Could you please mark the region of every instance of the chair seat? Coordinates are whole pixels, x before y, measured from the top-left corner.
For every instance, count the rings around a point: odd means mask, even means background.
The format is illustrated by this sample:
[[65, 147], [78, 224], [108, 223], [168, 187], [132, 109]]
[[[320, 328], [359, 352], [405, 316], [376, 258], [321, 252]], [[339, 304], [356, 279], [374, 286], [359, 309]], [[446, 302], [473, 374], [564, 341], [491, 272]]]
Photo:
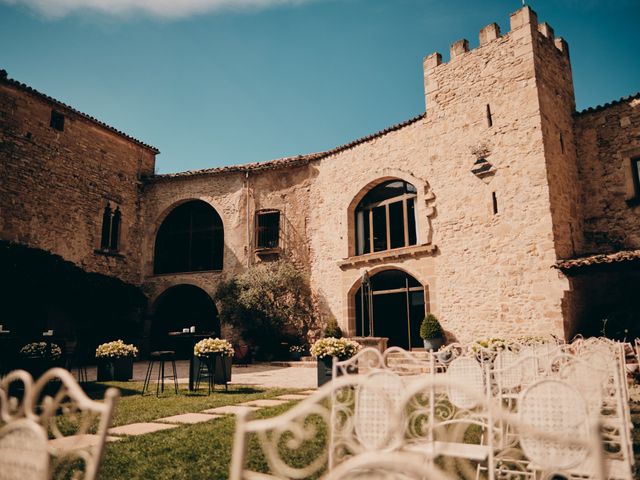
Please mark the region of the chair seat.
[[439, 456], [455, 457], [478, 461], [483, 461], [487, 459], [489, 454], [489, 447], [485, 445], [450, 442], [434, 441], [436, 442], [415, 443], [407, 447], [406, 450], [425, 453], [431, 458], [435, 458]]
[[155, 351], [150, 353], [150, 356], [156, 358], [169, 358], [174, 356], [175, 355], [175, 351]]

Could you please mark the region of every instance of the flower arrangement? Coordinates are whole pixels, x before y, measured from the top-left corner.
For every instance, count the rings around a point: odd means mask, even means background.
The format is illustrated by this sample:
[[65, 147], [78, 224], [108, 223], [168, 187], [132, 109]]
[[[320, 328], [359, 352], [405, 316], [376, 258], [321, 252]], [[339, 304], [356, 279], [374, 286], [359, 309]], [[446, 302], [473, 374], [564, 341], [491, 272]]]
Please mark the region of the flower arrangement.
[[96, 358], [110, 358], [133, 357], [137, 356], [139, 350], [132, 344], [125, 344], [121, 339], [115, 341], [104, 343], [98, 346], [95, 353]]
[[218, 353], [219, 354], [230, 357], [234, 355], [234, 350], [232, 344], [226, 340], [217, 338], [206, 338], [196, 343], [194, 347], [194, 355], [198, 357], [204, 357], [210, 354]]
[[22, 347], [20, 351], [20, 355], [25, 358], [44, 358], [48, 355], [53, 359], [58, 359], [62, 354], [61, 348], [55, 343], [47, 344], [47, 342], [33, 342], [26, 345]]
[[289, 347], [289, 352], [292, 353], [299, 353], [301, 354], [305, 352], [306, 350], [306, 346], [302, 345], [293, 345]]
[[496, 353], [499, 351], [505, 350], [509, 348], [511, 342], [502, 338], [490, 337], [485, 339], [477, 340], [473, 343], [471, 347], [473, 352], [477, 353], [484, 350], [485, 351]]
[[361, 345], [354, 341], [344, 338], [339, 338], [327, 337], [319, 340], [314, 343], [311, 348], [311, 354], [318, 359], [329, 357], [337, 357], [341, 360], [347, 359], [355, 355], [360, 350]]

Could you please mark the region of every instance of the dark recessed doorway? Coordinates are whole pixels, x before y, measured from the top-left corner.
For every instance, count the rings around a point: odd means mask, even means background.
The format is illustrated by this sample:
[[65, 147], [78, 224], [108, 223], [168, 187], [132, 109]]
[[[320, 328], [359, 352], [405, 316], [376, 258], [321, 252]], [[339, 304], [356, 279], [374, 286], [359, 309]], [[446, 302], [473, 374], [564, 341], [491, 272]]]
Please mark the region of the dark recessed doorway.
[[356, 316], [356, 336], [366, 336], [389, 337], [388, 346], [396, 346], [408, 349], [422, 347], [423, 343], [419, 335], [420, 324], [425, 314], [425, 290], [423, 284], [402, 270], [384, 270], [368, 279], [368, 285], [361, 286], [355, 294]]

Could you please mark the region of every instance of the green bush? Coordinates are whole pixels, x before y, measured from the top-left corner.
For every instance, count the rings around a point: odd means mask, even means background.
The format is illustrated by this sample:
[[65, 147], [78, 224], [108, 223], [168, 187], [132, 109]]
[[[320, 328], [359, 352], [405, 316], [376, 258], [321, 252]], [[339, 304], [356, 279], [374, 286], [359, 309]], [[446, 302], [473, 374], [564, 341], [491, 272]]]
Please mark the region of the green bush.
[[232, 326], [239, 335], [249, 346], [254, 357], [265, 359], [288, 356], [288, 345], [306, 343], [308, 330], [315, 328], [315, 317], [313, 313], [311, 291], [307, 277], [288, 261], [282, 261], [259, 264], [250, 268], [243, 273], [222, 282], [213, 296], [220, 306], [219, 314], [222, 322]]
[[444, 336], [444, 333], [440, 324], [436, 316], [432, 314], [428, 314], [423, 320], [420, 329], [420, 337], [423, 339], [427, 339], [440, 338]]
[[337, 321], [334, 317], [330, 317], [328, 320], [324, 330], [324, 337], [343, 338], [343, 333], [337, 322]]

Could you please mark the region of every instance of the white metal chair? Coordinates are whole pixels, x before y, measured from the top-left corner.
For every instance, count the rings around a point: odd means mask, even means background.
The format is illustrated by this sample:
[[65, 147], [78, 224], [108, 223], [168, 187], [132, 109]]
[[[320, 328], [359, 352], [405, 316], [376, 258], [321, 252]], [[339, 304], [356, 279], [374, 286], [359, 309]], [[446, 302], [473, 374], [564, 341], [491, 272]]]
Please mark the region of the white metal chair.
[[[87, 396], [69, 371], [59, 368], [54, 368], [46, 372], [35, 382], [26, 371], [12, 371], [0, 380], [0, 419], [4, 425], [0, 430], [0, 479], [31, 479], [68, 478], [90, 480], [96, 479], [103, 456], [107, 431], [119, 393], [116, 389], [111, 388], [106, 391], [103, 402], [94, 401]], [[21, 392], [21, 397], [11, 396], [13, 390]], [[95, 433], [90, 433], [96, 422], [97, 426]], [[28, 456], [29, 461], [21, 460]]]

